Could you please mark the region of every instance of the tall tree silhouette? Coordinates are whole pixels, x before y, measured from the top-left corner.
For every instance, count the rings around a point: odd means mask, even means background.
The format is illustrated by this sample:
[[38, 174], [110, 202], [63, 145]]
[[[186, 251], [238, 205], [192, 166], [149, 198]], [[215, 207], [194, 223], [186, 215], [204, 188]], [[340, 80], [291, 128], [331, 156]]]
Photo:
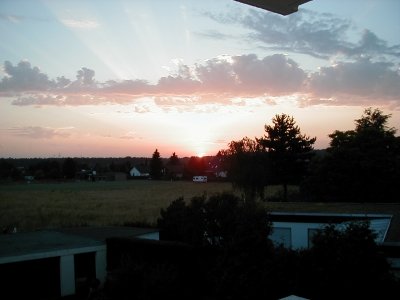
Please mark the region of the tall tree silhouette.
[[168, 164], [173, 165], [178, 165], [180, 162], [178, 157], [174, 151], [173, 153], [169, 159]]
[[269, 158], [271, 162], [272, 173], [272, 180], [283, 185], [284, 195], [283, 195], [285, 202], [287, 199], [287, 187], [289, 183], [298, 183], [304, 171], [304, 164], [306, 160], [311, 154], [316, 138], [311, 138], [302, 134], [293, 117], [285, 114], [277, 115], [272, 119], [272, 125], [265, 125], [264, 127], [266, 134], [257, 141], [264, 150], [269, 153]]
[[158, 149], [156, 149], [152, 156], [150, 163], [150, 175], [152, 179], [160, 179], [162, 175], [162, 171], [163, 165]]

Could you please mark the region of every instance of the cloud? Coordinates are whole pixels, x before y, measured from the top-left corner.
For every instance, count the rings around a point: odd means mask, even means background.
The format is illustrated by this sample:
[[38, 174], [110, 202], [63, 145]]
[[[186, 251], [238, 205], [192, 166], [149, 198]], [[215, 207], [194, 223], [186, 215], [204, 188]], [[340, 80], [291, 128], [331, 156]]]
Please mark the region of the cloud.
[[45, 94], [41, 93], [37, 93], [27, 94], [23, 96], [18, 97], [12, 101], [12, 104], [18, 106], [58, 106], [69, 106], [92, 105], [106, 104], [119, 103], [124, 103], [121, 101], [117, 101], [113, 98], [106, 98], [103, 96], [87, 93], [82, 90], [82, 94], [78, 93], [72, 93], [67, 90], [62, 92]]
[[395, 57], [400, 58], [400, 45], [388, 46], [387, 42], [381, 39], [375, 34], [371, 31], [366, 29], [362, 33], [359, 42], [349, 49], [347, 54], [351, 55], [366, 56], [377, 54], [381, 55], [384, 54]]
[[23, 19], [24, 21], [24, 17], [19, 15], [4, 14], [0, 14], [0, 20], [8, 21], [14, 23], [20, 23]]
[[125, 95], [123, 94], [134, 95], [139, 95], [150, 94], [152, 91], [152, 86], [148, 84], [148, 82], [144, 80], [124, 80], [119, 82], [114, 80], [110, 80], [103, 84], [101, 90], [105, 93], [118, 95]]
[[59, 128], [55, 128], [35, 126], [28, 126], [26, 127], [14, 127], [9, 129], [9, 132], [13, 135], [17, 136], [30, 138], [35, 139], [43, 139], [62, 138], [66, 138], [70, 136], [71, 134], [69, 131], [73, 129], [73, 127]]
[[[282, 16], [253, 9], [249, 9], [244, 13], [241, 11], [229, 11], [224, 15], [215, 15], [208, 13], [205, 15], [220, 23], [239, 24], [250, 31], [245, 37], [236, 35], [236, 39], [246, 40], [255, 43], [263, 48], [288, 52], [305, 54], [319, 58], [328, 59], [339, 54], [349, 57], [355, 58], [364, 55], [373, 56], [378, 55], [380, 56], [385, 55], [396, 58], [400, 57], [400, 45], [389, 46], [386, 41], [379, 38], [376, 34], [369, 30], [356, 31], [356, 27], [350, 20], [338, 17], [332, 14], [325, 13], [321, 14], [307, 10], [303, 10], [289, 16]], [[348, 37], [355, 34], [361, 37], [357, 42], [349, 41]], [[205, 31], [205, 36], [218, 38], [218, 33], [208, 34]]]
[[134, 112], [137, 113], [146, 113], [151, 112], [151, 111], [150, 107], [149, 107], [145, 105], [135, 105], [134, 108]]
[[21, 106], [28, 106], [33, 105], [37, 106], [54, 105], [63, 105], [66, 101], [66, 97], [61, 95], [47, 94], [43, 94], [35, 93], [35, 94], [28, 95], [30, 94], [25, 94], [24, 96], [20, 96], [16, 99], [12, 101], [13, 106], [14, 105]]
[[252, 54], [250, 55], [246, 55], [233, 57], [233, 68], [234, 72], [237, 76], [237, 79], [240, 83], [241, 89], [246, 91], [250, 95], [255, 95], [266, 94], [274, 96], [279, 95], [286, 95], [300, 91], [307, 74], [302, 70], [294, 60], [290, 59], [285, 56], [280, 54], [264, 57], [263, 59], [259, 60], [256, 55]]
[[234, 38], [234, 36], [230, 34], [225, 34], [213, 29], [212, 29], [201, 32], [194, 32], [195, 35], [208, 38], [220, 40], [225, 40]]
[[[316, 72], [305, 71], [293, 59], [281, 54], [272, 55], [259, 58], [254, 54], [233, 56], [219, 56], [191, 66], [180, 63], [173, 74], [160, 78], [155, 85], [143, 80], [131, 80], [99, 82], [95, 80], [95, 71], [84, 67], [77, 71], [76, 80], [70, 80], [62, 76], [52, 81], [36, 67], [32, 67], [27, 61], [14, 66], [9, 62], [5, 62], [5, 75], [0, 83], [0, 97], [12, 98], [12, 104], [19, 106], [69, 106], [111, 104], [134, 104], [134, 112], [147, 113], [158, 107], [166, 111], [209, 111], [224, 106], [252, 105], [250, 99], [263, 99], [263, 105], [275, 105], [278, 98], [299, 99], [299, 105], [329, 104], [342, 105], [350, 103], [359, 104], [374, 101], [378, 101], [400, 107], [400, 72], [397, 65], [387, 60], [373, 60], [367, 57], [341, 62], [337, 62], [330, 66], [322, 67]], [[140, 100], [151, 99], [151, 103]]]
[[291, 93], [300, 89], [306, 76], [305, 72], [292, 60], [283, 55], [277, 54], [260, 59], [254, 54], [249, 55], [231, 56], [220, 56], [206, 61], [202, 64], [196, 64], [192, 69], [188, 66], [181, 66], [177, 76], [162, 77], [155, 89], [163, 93], [167, 92], [184, 95], [198, 95], [216, 97], [224, 96], [230, 98], [238, 96], [249, 97], [253, 97], [266, 94], [273, 95], [282, 95]]
[[365, 58], [352, 62], [341, 62], [332, 66], [320, 68], [318, 72], [312, 73], [309, 78], [308, 87], [311, 96], [308, 100], [309, 104], [316, 103], [352, 104], [359, 104], [372, 101], [379, 102], [396, 102], [400, 107], [400, 73], [396, 65], [390, 62], [374, 62], [369, 59]]
[[61, 19], [61, 22], [66, 26], [72, 28], [90, 30], [95, 29], [99, 27], [101, 25], [97, 22], [92, 20], [72, 19]]
[[94, 77], [95, 73], [93, 70], [83, 67], [82, 69], [77, 72], [77, 82], [81, 83], [81, 85], [88, 86], [92, 85], [96, 82], [94, 82]]
[[68, 79], [63, 76], [59, 77], [58, 76], [56, 80], [57, 82], [57, 87], [64, 88], [70, 85], [71, 84], [71, 80]]
[[10, 61], [5, 61], [4, 64], [4, 70], [3, 70], [6, 75], [2, 79], [0, 83], [0, 92], [7, 91], [19, 92], [20, 91], [44, 91], [54, 87], [54, 82], [49, 80], [46, 74], [40, 72], [39, 67], [31, 67], [31, 64], [27, 61], [22, 61], [17, 64], [19, 65], [13, 66]]
[[157, 84], [150, 84], [144, 80], [108, 81], [104, 83], [100, 83], [95, 80], [95, 71], [84, 67], [77, 71], [76, 80], [72, 81], [62, 76], [52, 81], [36, 67], [31, 67], [30, 62], [20, 62], [16, 67], [6, 60], [4, 67], [6, 75], [0, 82], [0, 95], [6, 96], [14, 95], [13, 105], [91, 105], [109, 103], [126, 103], [142, 97], [176, 97], [185, 98], [184, 103], [200, 97], [206, 102], [219, 102], [239, 95], [252, 97], [265, 94], [276, 95], [288, 94], [299, 89], [305, 77], [304, 71], [299, 68], [296, 62], [282, 55], [274, 55], [260, 59], [255, 55], [245, 55], [241, 56], [220, 56], [192, 66], [180, 64], [175, 74], [160, 78]]
[[143, 139], [142, 137], [138, 136], [138, 133], [137, 132], [132, 130], [127, 132], [123, 135], [118, 138], [123, 139], [130, 139], [134, 140]]
[[47, 19], [38, 17], [22, 15], [6, 14], [0, 13], [0, 20], [6, 21], [14, 23], [20, 23], [24, 21], [34, 21], [45, 22], [50, 21]]

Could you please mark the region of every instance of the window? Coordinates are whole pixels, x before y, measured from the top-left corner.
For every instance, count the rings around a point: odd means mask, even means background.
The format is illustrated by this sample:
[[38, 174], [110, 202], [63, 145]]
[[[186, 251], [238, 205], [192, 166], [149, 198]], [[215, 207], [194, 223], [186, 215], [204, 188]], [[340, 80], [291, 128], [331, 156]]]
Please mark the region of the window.
[[287, 248], [290, 248], [292, 243], [291, 232], [291, 228], [279, 227], [274, 227], [271, 235], [270, 238], [276, 246], [280, 246], [281, 245]]

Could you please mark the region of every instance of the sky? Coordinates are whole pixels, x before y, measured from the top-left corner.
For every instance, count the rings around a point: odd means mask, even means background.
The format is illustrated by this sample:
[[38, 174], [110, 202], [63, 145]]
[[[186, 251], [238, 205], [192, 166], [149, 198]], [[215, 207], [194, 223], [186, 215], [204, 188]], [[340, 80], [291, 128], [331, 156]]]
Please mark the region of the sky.
[[84, 0], [0, 0], [0, 157], [151, 157], [156, 148], [164, 158], [175, 152], [179, 157], [214, 155], [231, 141], [246, 137], [254, 138], [264, 136], [264, 125], [271, 125], [275, 115], [284, 113], [294, 117], [303, 134], [317, 138], [314, 148], [323, 149], [329, 146], [329, 135], [336, 130], [352, 130], [367, 107], [377, 108], [390, 115], [389, 126], [400, 129], [400, 0], [314, 0], [300, 6], [297, 13], [283, 16], [231, 0], [132, 0], [126, 1]]

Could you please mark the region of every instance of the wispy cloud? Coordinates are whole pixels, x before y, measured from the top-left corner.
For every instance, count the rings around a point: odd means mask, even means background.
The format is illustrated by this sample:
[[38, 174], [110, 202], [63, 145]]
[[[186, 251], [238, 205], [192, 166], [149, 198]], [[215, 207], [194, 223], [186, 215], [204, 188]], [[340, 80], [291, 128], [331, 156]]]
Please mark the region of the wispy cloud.
[[89, 30], [98, 28], [100, 25], [97, 21], [84, 19], [61, 19], [61, 22], [66, 26], [72, 28], [80, 29], [84, 29]]
[[151, 108], [149, 106], [145, 105], [135, 105], [134, 108], [134, 112], [137, 113], [147, 113], [151, 111]]
[[14, 23], [20, 23], [24, 18], [24, 17], [16, 15], [6, 14], [0, 14], [0, 20], [7, 21]]
[[71, 133], [70, 131], [75, 128], [73, 127], [57, 128], [46, 127], [34, 126], [29, 126], [25, 127], [15, 127], [11, 128], [8, 130], [12, 135], [29, 138], [36, 139], [46, 139], [61, 138], [65, 138], [70, 137]]
[[[288, 16], [282, 16], [253, 9], [244, 11], [228, 11], [224, 14], [218, 14], [206, 13], [207, 16], [217, 22], [225, 24], [238, 24], [250, 31], [246, 35], [236, 36], [235, 39], [245, 40], [265, 49], [306, 54], [319, 58], [328, 59], [339, 54], [348, 57], [355, 58], [363, 56], [379, 56], [400, 57], [400, 45], [390, 45], [370, 30], [366, 29], [359, 29], [353, 24], [351, 20], [340, 18], [332, 14], [319, 14], [315, 12], [304, 9], [295, 14]], [[353, 42], [347, 38], [352, 35], [360, 35], [360, 40]], [[208, 34], [204, 32], [205, 36], [210, 37], [219, 38], [218, 33]]]
[[129, 131], [124, 134], [125, 135], [120, 136], [120, 139], [130, 139], [135, 140], [142, 139], [144, 138], [140, 137], [136, 131]]
[[22, 15], [8, 14], [0, 13], [0, 20], [1, 20], [14, 23], [17, 24], [26, 21], [33, 21], [46, 22], [50, 20], [44, 18], [32, 16]]
[[234, 38], [234, 36], [230, 34], [226, 34], [213, 29], [212, 29], [201, 32], [194, 32], [194, 34], [200, 36], [213, 39], [222, 40], [230, 39]]

